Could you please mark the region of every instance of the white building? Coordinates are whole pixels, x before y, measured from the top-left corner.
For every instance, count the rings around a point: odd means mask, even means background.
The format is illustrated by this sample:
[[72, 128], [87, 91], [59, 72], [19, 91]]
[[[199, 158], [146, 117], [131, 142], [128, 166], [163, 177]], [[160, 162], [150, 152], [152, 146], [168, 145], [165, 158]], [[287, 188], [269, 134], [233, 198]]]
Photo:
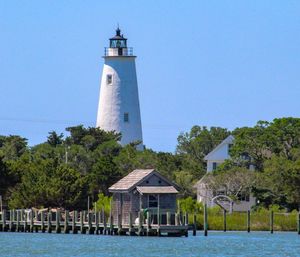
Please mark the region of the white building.
[[207, 172], [211, 172], [214, 170], [227, 159], [230, 159], [229, 151], [231, 146], [232, 146], [234, 139], [235, 138], [231, 135], [230, 135], [225, 139], [209, 153], [203, 159], [207, 161]]
[[143, 147], [142, 130], [140, 111], [136, 71], [135, 60], [136, 56], [133, 55], [132, 47], [127, 47], [127, 39], [123, 37], [119, 28], [118, 28], [114, 37], [110, 39], [110, 46], [105, 48], [104, 61], [101, 83], [100, 95], [97, 120], [96, 126], [106, 131], [115, 131], [122, 134], [121, 145], [125, 145], [134, 142], [139, 141], [140, 143], [137, 148], [142, 151]]
[[[197, 191], [197, 201], [205, 203], [210, 207], [214, 206], [219, 205], [228, 210], [237, 211], [245, 211], [250, 210], [252, 206], [256, 204], [256, 200], [250, 192], [241, 192], [238, 197], [239, 199], [238, 201], [234, 202], [227, 196], [225, 190], [221, 188], [215, 192], [209, 188], [207, 181], [207, 176], [205, 175], [196, 183], [195, 187]], [[222, 164], [225, 160], [230, 159], [230, 149], [234, 142], [234, 137], [231, 135], [225, 139], [203, 158], [207, 161], [207, 174], [217, 169], [218, 165]], [[252, 170], [254, 168], [249, 168]]]

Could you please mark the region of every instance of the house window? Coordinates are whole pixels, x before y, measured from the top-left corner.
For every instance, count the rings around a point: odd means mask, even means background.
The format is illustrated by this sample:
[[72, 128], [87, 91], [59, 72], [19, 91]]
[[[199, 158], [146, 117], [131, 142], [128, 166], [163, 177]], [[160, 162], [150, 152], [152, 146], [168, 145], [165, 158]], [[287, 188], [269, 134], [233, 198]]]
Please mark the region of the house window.
[[216, 170], [217, 168], [217, 163], [215, 162], [213, 162], [213, 170]]
[[155, 195], [149, 195], [148, 198], [148, 207], [150, 208], [154, 208], [158, 207], [158, 197]]
[[112, 75], [111, 74], [107, 74], [106, 79], [106, 83], [107, 85], [111, 85], [112, 83]]
[[242, 201], [249, 202], [250, 200], [250, 194], [247, 192], [244, 191], [242, 192], [237, 195], [237, 199], [240, 201]]
[[124, 113], [124, 122], [129, 122], [129, 113]]
[[228, 147], [228, 151], [230, 154], [231, 149], [233, 145], [234, 144], [229, 144]]

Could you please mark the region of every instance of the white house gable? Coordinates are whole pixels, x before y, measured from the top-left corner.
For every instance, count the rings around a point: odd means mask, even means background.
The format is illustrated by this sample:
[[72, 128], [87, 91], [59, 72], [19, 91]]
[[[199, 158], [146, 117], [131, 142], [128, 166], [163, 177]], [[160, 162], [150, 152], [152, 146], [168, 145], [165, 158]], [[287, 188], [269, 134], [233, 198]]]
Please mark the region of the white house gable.
[[210, 172], [216, 169], [216, 167], [225, 161], [225, 160], [230, 158], [229, 151], [230, 145], [232, 145], [234, 140], [234, 137], [230, 135], [225, 139], [208, 154], [206, 155], [204, 159], [207, 161], [207, 172]]

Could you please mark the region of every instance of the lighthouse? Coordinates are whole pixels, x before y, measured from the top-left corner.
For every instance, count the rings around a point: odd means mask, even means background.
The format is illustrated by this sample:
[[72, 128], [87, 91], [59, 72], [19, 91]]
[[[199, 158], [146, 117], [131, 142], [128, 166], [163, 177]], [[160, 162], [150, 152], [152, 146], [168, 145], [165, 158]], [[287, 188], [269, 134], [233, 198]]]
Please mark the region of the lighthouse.
[[135, 61], [136, 56], [134, 56], [132, 47], [127, 47], [127, 39], [121, 34], [121, 30], [117, 28], [115, 36], [109, 39], [109, 47], [105, 49], [103, 59], [104, 57], [104, 64], [102, 73], [100, 94], [96, 126], [106, 131], [115, 131], [122, 134], [121, 145], [125, 145], [134, 142], [141, 142], [137, 146], [138, 151], [143, 149], [142, 130], [137, 81]]

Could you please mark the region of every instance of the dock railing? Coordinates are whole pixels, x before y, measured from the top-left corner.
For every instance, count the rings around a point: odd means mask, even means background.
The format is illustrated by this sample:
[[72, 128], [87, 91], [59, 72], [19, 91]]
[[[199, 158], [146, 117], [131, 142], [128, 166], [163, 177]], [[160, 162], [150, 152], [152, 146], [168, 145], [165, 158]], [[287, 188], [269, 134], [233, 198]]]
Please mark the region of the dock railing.
[[266, 230], [273, 234], [274, 232], [284, 230], [281, 228], [286, 228], [291, 231], [296, 231], [300, 235], [300, 212], [285, 213], [270, 211], [266, 213], [250, 212], [228, 213], [224, 211], [218, 215], [210, 213], [206, 207], [202, 213], [187, 213], [166, 211], [157, 213], [148, 211], [141, 210], [138, 213], [138, 219], [133, 220], [133, 213], [129, 213], [126, 222], [122, 222], [121, 214], [114, 218], [112, 214], [108, 215], [102, 210], [97, 212], [87, 211], [49, 210], [22, 209], [16, 210], [7, 210], [3, 209], [0, 213], [0, 232], [38, 232], [77, 233], [120, 235], [154, 235], [159, 236], [163, 234], [169, 235], [184, 236], [188, 236], [188, 230], [193, 230], [193, 235], [196, 235], [197, 229], [202, 229], [206, 237], [209, 230], [222, 230], [225, 232], [229, 230], [243, 230], [249, 233], [254, 230]]

